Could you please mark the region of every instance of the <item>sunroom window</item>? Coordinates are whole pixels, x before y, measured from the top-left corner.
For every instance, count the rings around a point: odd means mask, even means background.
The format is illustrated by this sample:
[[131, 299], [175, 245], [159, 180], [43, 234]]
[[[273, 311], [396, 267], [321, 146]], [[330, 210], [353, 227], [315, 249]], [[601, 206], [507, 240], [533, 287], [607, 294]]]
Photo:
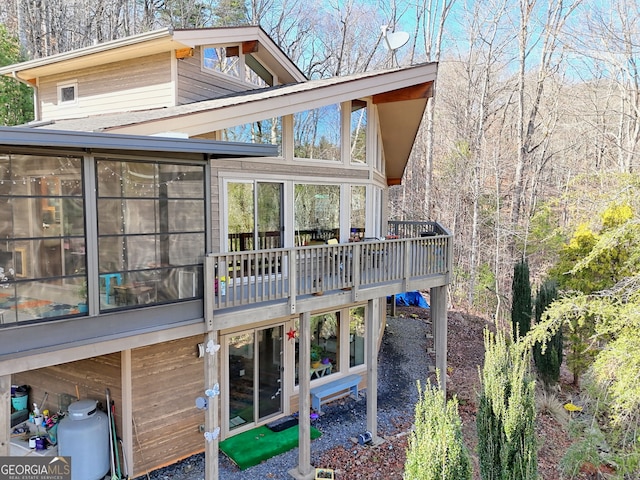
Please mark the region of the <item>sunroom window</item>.
[[298, 158], [315, 159], [337, 161], [341, 161], [341, 110], [340, 105], [334, 104], [294, 114], [294, 156]]
[[97, 162], [98, 218], [98, 244], [101, 302], [101, 310], [138, 306], [200, 297], [202, 293], [202, 261], [205, 250], [204, 170], [203, 166], [123, 161], [102, 159]]
[[220, 131], [220, 138], [222, 141], [278, 145], [278, 155], [282, 155], [282, 125], [281, 118], [276, 117], [228, 128]]
[[85, 228], [82, 177], [82, 159], [77, 157], [26, 155], [10, 155], [0, 155], [0, 234], [3, 240], [0, 246], [0, 327], [20, 323], [85, 314], [84, 308], [80, 307], [86, 300]]
[[295, 224], [296, 245], [304, 245], [321, 244], [332, 238], [339, 239], [340, 227], [340, 185], [306, 184], [296, 184], [294, 204], [295, 211], [294, 226]]
[[366, 214], [366, 187], [363, 185], [355, 185], [351, 187], [351, 199], [350, 222], [350, 241], [358, 241], [363, 239], [365, 230]]
[[350, 133], [350, 159], [352, 163], [366, 163], [366, 149], [367, 137], [366, 133], [367, 129], [367, 102], [360, 100], [353, 100], [351, 104]]

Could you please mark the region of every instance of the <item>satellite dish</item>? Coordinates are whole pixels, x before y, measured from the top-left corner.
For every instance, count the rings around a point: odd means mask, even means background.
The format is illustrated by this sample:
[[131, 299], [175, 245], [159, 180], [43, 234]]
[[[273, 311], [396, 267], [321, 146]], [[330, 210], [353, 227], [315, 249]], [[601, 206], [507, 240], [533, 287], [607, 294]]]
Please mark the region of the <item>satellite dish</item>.
[[388, 27], [389, 26], [385, 25], [381, 27], [385, 41], [385, 47], [389, 50], [394, 51], [399, 48], [405, 45], [409, 41], [410, 35], [406, 32], [402, 31], [398, 32], [394, 32], [388, 33]]

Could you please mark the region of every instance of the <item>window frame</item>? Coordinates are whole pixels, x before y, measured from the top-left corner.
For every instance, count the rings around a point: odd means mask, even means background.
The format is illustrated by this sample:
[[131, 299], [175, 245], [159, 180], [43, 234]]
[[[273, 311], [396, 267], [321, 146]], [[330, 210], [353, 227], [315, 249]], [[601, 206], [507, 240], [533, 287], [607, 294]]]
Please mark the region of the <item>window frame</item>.
[[[57, 89], [57, 95], [58, 105], [65, 105], [63, 106], [71, 105], [76, 105], [78, 102], [78, 81], [74, 79], [70, 81], [58, 83], [56, 87]], [[73, 88], [73, 100], [64, 100], [63, 91], [69, 88]]]

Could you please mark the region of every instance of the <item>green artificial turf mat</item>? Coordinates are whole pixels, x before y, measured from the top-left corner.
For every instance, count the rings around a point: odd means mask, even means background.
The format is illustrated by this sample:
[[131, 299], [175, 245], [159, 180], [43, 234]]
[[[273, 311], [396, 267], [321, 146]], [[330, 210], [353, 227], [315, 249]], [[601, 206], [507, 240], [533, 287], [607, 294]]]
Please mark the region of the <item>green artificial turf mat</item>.
[[[226, 439], [219, 444], [219, 449], [223, 452], [241, 469], [245, 469], [258, 464], [272, 457], [288, 451], [294, 448], [298, 447], [298, 436], [299, 426], [297, 425], [280, 432], [274, 432], [265, 426], [258, 427]], [[321, 436], [321, 432], [315, 428], [311, 426], [311, 440], [315, 439]]]

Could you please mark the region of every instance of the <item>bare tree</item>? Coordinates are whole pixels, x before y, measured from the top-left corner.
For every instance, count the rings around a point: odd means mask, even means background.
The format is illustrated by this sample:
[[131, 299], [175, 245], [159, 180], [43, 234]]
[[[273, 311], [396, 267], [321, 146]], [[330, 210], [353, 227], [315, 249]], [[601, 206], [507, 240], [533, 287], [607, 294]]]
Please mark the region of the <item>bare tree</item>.
[[[517, 158], [513, 188], [511, 211], [511, 225], [514, 235], [509, 243], [509, 250], [515, 259], [515, 240], [521, 218], [521, 213], [525, 193], [524, 189], [526, 170], [531, 167], [532, 155], [542, 144], [543, 140], [539, 134], [538, 114], [541, 107], [545, 85], [562, 60], [562, 53], [559, 49], [560, 35], [569, 17], [582, 0], [574, 0], [566, 3], [562, 0], [549, 0], [545, 13], [545, 22], [538, 31], [541, 38], [532, 38], [530, 31], [537, 0], [520, 0], [518, 46], [518, 73]], [[533, 47], [541, 40], [537, 76], [532, 87], [528, 93], [529, 76], [527, 74], [527, 60], [531, 57]], [[528, 97], [529, 101], [524, 100]]]
[[609, 101], [606, 112], [602, 112], [603, 117], [592, 133], [599, 138], [601, 146], [609, 145], [615, 152], [617, 167], [620, 172], [632, 172], [637, 164], [640, 151], [640, 78], [639, 66], [640, 60], [640, 6], [637, 1], [623, 0], [615, 0], [606, 5], [593, 5], [583, 12], [579, 22], [571, 32], [574, 51], [583, 58], [582, 69], [591, 73], [595, 70], [594, 79], [602, 78], [598, 84], [607, 94]]

